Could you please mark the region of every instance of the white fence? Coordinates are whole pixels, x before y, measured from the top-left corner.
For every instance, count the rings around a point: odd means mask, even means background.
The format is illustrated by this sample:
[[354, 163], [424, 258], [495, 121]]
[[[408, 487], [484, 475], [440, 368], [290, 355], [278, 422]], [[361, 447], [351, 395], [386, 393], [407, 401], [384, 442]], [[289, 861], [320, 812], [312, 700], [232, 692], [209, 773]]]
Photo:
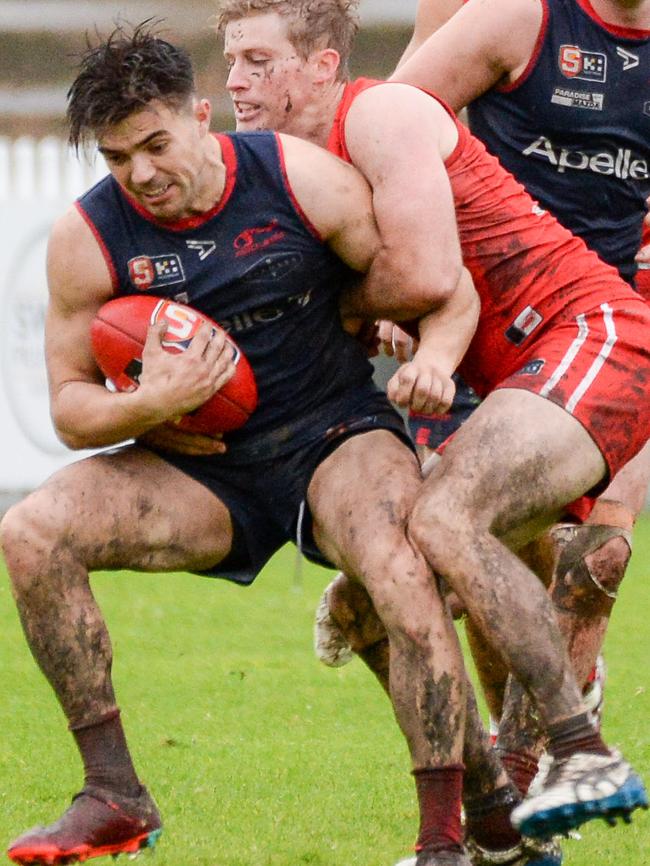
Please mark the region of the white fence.
[[78, 158], [65, 142], [53, 135], [39, 140], [27, 137], [12, 139], [0, 136], [0, 201], [3, 205], [20, 201], [53, 201], [64, 207], [93, 183], [107, 172], [101, 154], [89, 159]]
[[107, 172], [101, 156], [92, 164], [76, 158], [63, 141], [50, 137], [41, 140], [0, 138], [0, 237], [3, 241], [0, 259], [0, 416], [3, 420], [1, 430], [0, 491], [10, 492], [30, 489], [58, 468], [79, 456], [68, 451], [56, 438], [50, 421], [43, 349], [43, 328], [47, 295], [45, 264], [47, 240], [53, 221], [82, 192]]

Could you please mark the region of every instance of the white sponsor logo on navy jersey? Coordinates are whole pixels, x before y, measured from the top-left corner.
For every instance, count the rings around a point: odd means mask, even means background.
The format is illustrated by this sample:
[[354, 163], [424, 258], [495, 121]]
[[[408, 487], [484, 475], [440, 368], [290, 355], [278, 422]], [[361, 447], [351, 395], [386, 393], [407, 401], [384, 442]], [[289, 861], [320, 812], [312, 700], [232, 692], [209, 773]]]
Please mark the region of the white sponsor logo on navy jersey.
[[618, 46], [617, 45], [616, 51], [617, 55], [623, 60], [623, 70], [627, 71], [638, 66], [640, 61], [638, 56]]
[[586, 91], [578, 91], [563, 87], [556, 87], [551, 97], [552, 103], [573, 108], [581, 108], [602, 111], [604, 104], [604, 94]]
[[567, 170], [590, 171], [595, 174], [614, 176], [622, 180], [647, 180], [650, 176], [647, 160], [636, 157], [630, 149], [619, 148], [614, 152], [603, 150], [592, 155], [578, 149], [555, 146], [550, 139], [542, 135], [521, 151], [523, 155], [528, 156], [533, 155], [543, 157], [561, 173]]

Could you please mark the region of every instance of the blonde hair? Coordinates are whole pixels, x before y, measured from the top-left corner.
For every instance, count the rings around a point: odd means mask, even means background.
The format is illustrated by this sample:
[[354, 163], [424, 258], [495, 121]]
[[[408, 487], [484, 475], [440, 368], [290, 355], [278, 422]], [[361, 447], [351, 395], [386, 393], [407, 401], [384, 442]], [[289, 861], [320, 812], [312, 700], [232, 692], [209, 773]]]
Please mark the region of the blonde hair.
[[222, 35], [228, 23], [254, 14], [275, 13], [286, 19], [289, 39], [302, 58], [307, 58], [314, 49], [327, 47], [336, 50], [340, 56], [340, 64], [337, 76], [342, 80], [349, 76], [349, 59], [359, 25], [357, 9], [359, 0], [216, 0], [215, 30]]

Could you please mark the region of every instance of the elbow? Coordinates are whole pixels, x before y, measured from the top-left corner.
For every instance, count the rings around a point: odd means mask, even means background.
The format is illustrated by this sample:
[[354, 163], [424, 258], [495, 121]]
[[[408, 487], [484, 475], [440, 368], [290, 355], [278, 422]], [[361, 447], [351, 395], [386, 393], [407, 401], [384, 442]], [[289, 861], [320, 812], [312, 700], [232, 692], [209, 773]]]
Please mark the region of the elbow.
[[55, 426], [55, 431], [58, 438], [67, 448], [73, 451], [79, 451], [87, 448], [92, 447], [91, 443], [86, 442], [84, 438]]
[[78, 428], [78, 425], [71, 424], [69, 420], [53, 411], [51, 415], [54, 431], [59, 441], [70, 450], [77, 451], [93, 447], [94, 443], [88, 441], [88, 437], [84, 435]]
[[398, 267], [399, 276], [395, 275], [395, 285], [399, 285], [403, 288], [400, 294], [400, 318], [406, 319], [423, 316], [448, 302], [457, 289], [462, 269], [461, 262], [457, 266], [438, 266], [434, 268], [429, 264], [424, 263], [414, 268], [410, 261], [408, 269]]

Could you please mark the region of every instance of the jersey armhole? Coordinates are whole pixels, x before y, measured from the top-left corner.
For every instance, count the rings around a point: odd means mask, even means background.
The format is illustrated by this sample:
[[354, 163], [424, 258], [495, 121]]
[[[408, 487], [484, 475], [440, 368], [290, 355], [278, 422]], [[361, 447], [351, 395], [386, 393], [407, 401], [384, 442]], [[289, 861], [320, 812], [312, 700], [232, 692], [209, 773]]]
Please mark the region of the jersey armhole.
[[85, 210], [79, 200], [74, 203], [78, 212], [91, 231], [98, 245], [108, 269], [110, 275], [113, 291], [117, 293], [119, 286], [119, 280], [117, 271], [115, 264], [109, 251], [95, 224]]
[[282, 144], [279, 133], [274, 132], [274, 136], [277, 149], [280, 170], [285, 190], [290, 201], [297, 215], [311, 235], [321, 242], [325, 242], [318, 230], [309, 219], [303, 210], [295, 195], [290, 183], [286, 169], [284, 150]]
[[524, 84], [532, 73], [537, 63], [547, 31], [550, 13], [548, 4], [548, 0], [541, 0], [542, 4], [542, 19], [533, 50], [526, 66], [517, 79], [508, 84], [496, 86], [495, 90], [502, 93], [508, 93], [514, 91]]

